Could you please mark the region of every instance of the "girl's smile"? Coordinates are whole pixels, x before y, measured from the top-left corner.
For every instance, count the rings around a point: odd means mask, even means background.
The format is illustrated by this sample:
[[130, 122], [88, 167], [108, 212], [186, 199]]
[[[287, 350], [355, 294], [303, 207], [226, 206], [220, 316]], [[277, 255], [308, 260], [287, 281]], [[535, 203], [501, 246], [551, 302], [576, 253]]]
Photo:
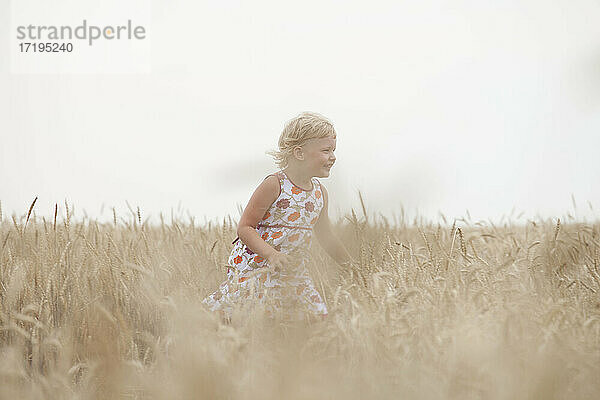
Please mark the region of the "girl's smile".
[[305, 157], [304, 161], [306, 166], [315, 177], [328, 177], [332, 166], [333, 166], [336, 160], [334, 153], [336, 149], [336, 139], [332, 137], [328, 137], [324, 138], [312, 139], [303, 146], [305, 151]]

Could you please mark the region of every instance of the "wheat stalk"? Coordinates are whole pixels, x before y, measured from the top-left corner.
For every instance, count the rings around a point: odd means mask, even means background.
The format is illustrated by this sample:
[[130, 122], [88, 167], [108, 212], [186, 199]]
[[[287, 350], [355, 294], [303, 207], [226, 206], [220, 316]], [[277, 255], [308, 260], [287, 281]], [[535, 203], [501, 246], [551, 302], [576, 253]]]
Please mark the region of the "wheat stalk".
[[38, 198], [37, 195], [31, 204], [28, 211], [25, 224], [23, 228], [23, 232], [25, 230], [29, 221], [30, 216], [34, 206]]
[[459, 236], [461, 252], [464, 258], [468, 260], [469, 258], [467, 254], [467, 251], [465, 242], [461, 228], [457, 228], [457, 229]]
[[56, 232], [56, 227], [57, 215], [58, 207], [56, 202], [55, 204], [53, 220], [53, 231]]

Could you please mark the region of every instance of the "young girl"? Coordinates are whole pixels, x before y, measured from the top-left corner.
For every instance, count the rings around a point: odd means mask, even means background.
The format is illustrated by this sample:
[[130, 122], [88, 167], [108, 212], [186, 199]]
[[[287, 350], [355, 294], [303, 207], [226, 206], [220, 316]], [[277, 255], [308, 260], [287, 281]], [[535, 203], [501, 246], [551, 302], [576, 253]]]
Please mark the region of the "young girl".
[[252, 195], [240, 219], [237, 230], [238, 237], [228, 261], [227, 280], [213, 293], [202, 301], [212, 309], [229, 317], [234, 304], [251, 298], [264, 304], [269, 315], [277, 314], [292, 319], [303, 319], [307, 314], [326, 316], [327, 309], [320, 294], [316, 290], [305, 265], [308, 260], [307, 250], [311, 243], [314, 232], [323, 248], [340, 264], [344, 265], [350, 262], [350, 256], [337, 237], [333, 234], [328, 216], [328, 192], [316, 177], [327, 178], [335, 162], [336, 134], [332, 123], [319, 114], [305, 112], [288, 122], [280, 136], [278, 144], [279, 150], [271, 152], [281, 170], [266, 177]]

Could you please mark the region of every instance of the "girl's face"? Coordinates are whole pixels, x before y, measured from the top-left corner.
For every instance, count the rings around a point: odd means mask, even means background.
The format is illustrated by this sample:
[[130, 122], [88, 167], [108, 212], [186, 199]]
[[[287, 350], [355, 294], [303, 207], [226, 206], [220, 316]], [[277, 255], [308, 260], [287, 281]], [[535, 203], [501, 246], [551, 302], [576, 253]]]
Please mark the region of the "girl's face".
[[325, 178], [329, 176], [330, 170], [336, 160], [334, 153], [336, 149], [336, 139], [332, 137], [328, 137], [324, 138], [319, 138], [311, 139], [302, 146], [304, 150], [304, 165], [310, 172], [310, 176]]

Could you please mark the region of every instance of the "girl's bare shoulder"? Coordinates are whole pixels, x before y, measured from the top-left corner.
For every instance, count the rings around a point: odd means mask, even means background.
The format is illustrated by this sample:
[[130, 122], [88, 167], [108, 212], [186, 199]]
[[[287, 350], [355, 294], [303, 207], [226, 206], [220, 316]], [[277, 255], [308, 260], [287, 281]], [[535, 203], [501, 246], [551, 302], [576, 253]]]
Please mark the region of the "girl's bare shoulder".
[[276, 174], [271, 174], [266, 177], [255, 190], [254, 195], [262, 199], [266, 200], [271, 199], [273, 202], [280, 194], [281, 190], [279, 178]]
[[250, 199], [240, 219], [238, 226], [251, 226], [255, 227], [263, 217], [268, 209], [277, 198], [280, 192], [279, 180], [277, 176], [267, 176], [255, 190]]

